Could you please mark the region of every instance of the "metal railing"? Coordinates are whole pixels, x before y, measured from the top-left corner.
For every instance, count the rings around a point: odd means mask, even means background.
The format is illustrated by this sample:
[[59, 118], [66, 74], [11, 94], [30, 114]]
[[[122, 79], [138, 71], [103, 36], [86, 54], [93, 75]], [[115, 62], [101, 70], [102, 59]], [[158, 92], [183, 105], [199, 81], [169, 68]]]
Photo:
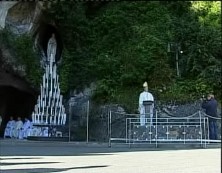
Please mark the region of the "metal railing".
[[[116, 141], [121, 143], [128, 144], [130, 148], [130, 146], [134, 144], [154, 144], [157, 148], [158, 144], [161, 144], [165, 143], [170, 144], [199, 144], [204, 147], [212, 141], [209, 138], [209, 120], [207, 115], [200, 111], [186, 117], [167, 117], [161, 118], [159, 114], [156, 112], [153, 118], [153, 122], [151, 126], [151, 119], [146, 117], [146, 122], [144, 126], [140, 126], [140, 117], [139, 119], [140, 114], [127, 114], [115, 112], [110, 111], [108, 117], [108, 129], [109, 147], [111, 147], [112, 142]], [[120, 128], [114, 126], [116, 122], [121, 120], [125, 121], [125, 129], [122, 129], [122, 133], [124, 130], [126, 134], [120, 133]], [[219, 140], [213, 140], [213, 142], [222, 142]], [[216, 119], [221, 120], [221, 117]]]

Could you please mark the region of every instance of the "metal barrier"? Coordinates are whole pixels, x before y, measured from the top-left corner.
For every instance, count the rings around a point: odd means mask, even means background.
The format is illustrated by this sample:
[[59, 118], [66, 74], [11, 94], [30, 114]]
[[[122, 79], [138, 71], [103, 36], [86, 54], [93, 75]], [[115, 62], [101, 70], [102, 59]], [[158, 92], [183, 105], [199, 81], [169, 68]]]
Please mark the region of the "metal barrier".
[[[139, 114], [122, 114], [115, 112], [110, 111], [108, 117], [109, 115], [108, 122], [108, 126], [109, 146], [111, 147], [112, 141], [121, 142], [129, 145], [129, 147], [134, 144], [154, 144], [157, 148], [158, 144], [174, 144], [182, 144], [199, 144], [205, 148], [207, 144], [212, 141], [212, 140], [209, 140], [209, 121], [207, 115], [200, 111], [196, 112], [196, 113], [186, 117], [167, 117], [161, 118], [156, 111], [156, 113], [153, 118], [153, 124], [150, 123], [150, 118], [146, 118], [146, 122], [144, 126], [140, 126], [140, 121]], [[121, 128], [114, 127], [117, 121], [121, 121], [125, 121], [125, 128], [121, 130]], [[215, 142], [222, 142], [219, 140], [213, 140]], [[123, 135], [123, 131], [125, 131], [125, 135]]]

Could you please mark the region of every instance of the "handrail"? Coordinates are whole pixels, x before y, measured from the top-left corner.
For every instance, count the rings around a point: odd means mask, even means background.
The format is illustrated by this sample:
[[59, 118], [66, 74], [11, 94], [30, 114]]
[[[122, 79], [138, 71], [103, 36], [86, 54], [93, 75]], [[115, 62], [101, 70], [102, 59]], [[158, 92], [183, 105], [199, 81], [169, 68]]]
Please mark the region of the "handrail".
[[221, 120], [221, 117], [214, 117], [209, 115], [204, 112], [201, 112], [205, 115], [204, 116], [214, 119], [218, 119]]
[[[199, 111], [195, 113], [194, 114], [183, 117], [178, 117], [166, 115], [164, 115], [170, 118], [177, 118], [175, 119], [180, 118], [178, 119], [185, 118], [189, 118], [194, 116], [198, 114], [199, 112]], [[132, 116], [138, 116], [141, 114], [131, 114], [123, 113], [112, 111], [111, 112], [111, 113], [120, 114], [118, 115]], [[209, 115], [208, 116], [205, 112], [201, 111], [201, 113], [205, 114], [203, 115], [214, 119], [221, 119], [221, 117], [213, 117]], [[144, 115], [149, 115], [149, 113], [145, 113]]]
[[[123, 113], [112, 111], [110, 112], [113, 113], [127, 116], [140, 116], [140, 114], [129, 114]], [[199, 113], [197, 112], [193, 114], [188, 116], [183, 117], [179, 117], [171, 116], [167, 115], [167, 117], [174, 118], [187, 118], [195, 116], [195, 115]], [[144, 115], [149, 115], [149, 113], [145, 113]]]

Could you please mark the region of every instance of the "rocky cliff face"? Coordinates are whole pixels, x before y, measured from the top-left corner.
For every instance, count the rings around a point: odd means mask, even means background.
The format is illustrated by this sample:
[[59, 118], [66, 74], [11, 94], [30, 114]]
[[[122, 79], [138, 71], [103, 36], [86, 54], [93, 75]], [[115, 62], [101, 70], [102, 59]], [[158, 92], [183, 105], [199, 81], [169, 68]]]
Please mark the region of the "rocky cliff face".
[[[48, 18], [44, 16], [44, 11], [48, 4], [43, 2], [10, 2], [4, 1], [0, 3], [0, 30], [6, 29], [13, 33], [17, 35], [28, 34], [33, 37], [35, 41], [33, 45], [26, 45], [32, 47], [36, 51], [42, 52], [42, 53], [46, 52], [48, 39], [49, 39], [52, 33], [56, 33], [56, 37], [59, 39], [57, 57], [61, 56], [61, 40], [55, 26], [49, 22], [52, 22], [46, 19]], [[1, 70], [16, 74], [21, 77], [26, 77], [26, 72], [24, 66], [18, 62], [16, 57], [12, 55], [12, 53], [4, 44], [0, 44], [0, 63], [1, 61], [0, 68]]]
[[[0, 30], [5, 28], [8, 29], [17, 35], [26, 34], [30, 34], [35, 40], [34, 45], [26, 45], [32, 47], [36, 50], [39, 49], [42, 53], [46, 52], [47, 42], [52, 33], [55, 33], [58, 41], [58, 47], [57, 58], [61, 58], [62, 47], [60, 35], [52, 21], [48, 20], [44, 14], [44, 10], [50, 3], [38, 2], [6, 2], [0, 2]], [[32, 105], [28, 107], [28, 112], [19, 111], [19, 109], [25, 109], [28, 105], [17, 106], [13, 113], [7, 110], [13, 109], [15, 105], [6, 105], [4, 98], [9, 98], [11, 89], [10, 90], [4, 86], [13, 87], [19, 91], [12, 91], [20, 97], [25, 94], [18, 93], [21, 91], [33, 95], [33, 91], [24, 80], [26, 73], [24, 66], [18, 63], [17, 59], [5, 46], [0, 44], [0, 91], [4, 92], [4, 97], [0, 97], [0, 113], [3, 117], [3, 125], [9, 118], [4, 119], [4, 116], [19, 116], [14, 114], [21, 112], [22, 116], [27, 116], [32, 109], [32, 106], [37, 99], [29, 95], [28, 97], [21, 102], [32, 102]], [[117, 105], [96, 105], [94, 109], [90, 104], [90, 120], [91, 125], [90, 136], [92, 140], [107, 140], [107, 129], [108, 111], [112, 110], [115, 112], [124, 113], [123, 108]], [[69, 105], [66, 106], [67, 114], [70, 110], [72, 116], [71, 123], [73, 131], [72, 135], [74, 140], [76, 139], [77, 127], [82, 126], [85, 131], [86, 119], [87, 101], [88, 101], [92, 92], [90, 88], [86, 88], [81, 94], [75, 96], [75, 101], [76, 103], [71, 110]], [[158, 103], [156, 107], [163, 117], [174, 116], [179, 117], [179, 116], [183, 117], [188, 116], [196, 112], [200, 109], [199, 103], [188, 104], [184, 105], [175, 105], [169, 104], [165, 105]], [[125, 129], [124, 117], [120, 114], [113, 119], [114, 123], [114, 129], [113, 133], [116, 133], [116, 136], [124, 136]], [[13, 101], [16, 105], [21, 100]], [[8, 103], [12, 103], [13, 100], [8, 99]], [[221, 117], [221, 109], [219, 109], [219, 114]], [[84, 135], [86, 134], [84, 130]]]
[[[37, 29], [37, 25], [33, 24], [40, 19], [41, 13], [40, 7], [39, 3], [35, 3], [13, 2], [9, 2], [5, 1], [1, 2], [0, 3], [0, 30], [5, 28], [9, 30], [15, 34], [21, 34], [28, 33]], [[8, 71], [8, 72], [17, 74], [18, 76], [23, 77], [25, 76], [25, 72], [24, 67], [20, 64], [18, 62], [16, 58], [12, 55], [10, 51], [4, 44], [0, 44], [0, 62], [1, 60], [0, 69], [3, 70]]]
[[[0, 128], [0, 135], [2, 135], [3, 131], [8, 120], [10, 116], [13, 116], [16, 120], [19, 115], [21, 118], [29, 117], [33, 109], [34, 105], [36, 101], [37, 89], [32, 88], [26, 79], [27, 73], [23, 63], [22, 65], [16, 56], [15, 52], [11, 52], [11, 47], [8, 47], [3, 38], [1, 38], [0, 45], [0, 116], [2, 117], [3, 121]], [[36, 33], [38, 30], [40, 23], [42, 23], [42, 16], [43, 4], [38, 2], [20, 2], [4, 1], [0, 3], [0, 31], [3, 31], [3, 29], [7, 29], [16, 35], [26, 34], [30, 34], [34, 38], [36, 38]], [[32, 47], [34, 45], [26, 45]]]
[[36, 31], [37, 28], [42, 15], [43, 5], [43, 3], [37, 2], [7, 2], [2, 1], [4, 2], [0, 2], [0, 24], [1, 28], [8, 28], [12, 31], [17, 34], [22, 34], [27, 33], [32, 31], [32, 32]]

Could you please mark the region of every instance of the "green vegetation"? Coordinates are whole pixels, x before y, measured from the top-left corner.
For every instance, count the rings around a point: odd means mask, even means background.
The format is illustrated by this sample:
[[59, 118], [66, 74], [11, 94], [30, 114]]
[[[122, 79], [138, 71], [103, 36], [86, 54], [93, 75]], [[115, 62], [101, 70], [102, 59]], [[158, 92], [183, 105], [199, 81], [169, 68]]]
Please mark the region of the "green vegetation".
[[[148, 81], [150, 89], [158, 100], [171, 100], [182, 101], [195, 100], [207, 92], [212, 91], [216, 93], [217, 97], [221, 97], [220, 93], [221, 79], [221, 66], [220, 62], [221, 52], [221, 2], [217, 1], [195, 2], [180, 2], [166, 1], [164, 2], [153, 1], [149, 2], [113, 2], [103, 5], [98, 9], [91, 8], [88, 3], [77, 3], [73, 2], [61, 3], [60, 2], [54, 3], [48, 11], [49, 15], [56, 23], [62, 36], [65, 47], [63, 58], [63, 64], [60, 71], [62, 90], [65, 94], [68, 90], [96, 81], [97, 85], [97, 89], [94, 99], [99, 101], [120, 103], [131, 111], [136, 109], [139, 93], [142, 89], [142, 85], [144, 81]], [[167, 46], [169, 42], [180, 43], [183, 54], [179, 54], [179, 66], [181, 74], [180, 79], [176, 76], [175, 53], [167, 53]], [[95, 1], [94, 5], [98, 5]]]
[[26, 78], [29, 83], [35, 88], [39, 88], [41, 82], [42, 76], [42, 71], [40, 67], [40, 62], [38, 56], [40, 56], [36, 54], [33, 49], [33, 42], [32, 38], [28, 35], [26, 34], [18, 36], [5, 29], [0, 31], [0, 44], [4, 45], [6, 47], [5, 48], [9, 49], [11, 53], [15, 58], [18, 64], [23, 65], [26, 73]]
[[[187, 1], [185, 2], [175, 1], [123, 2], [77, 2], [57, 2], [51, 4], [50, 8], [46, 10], [47, 15], [49, 19], [55, 21], [62, 38], [64, 47], [62, 57], [62, 63], [59, 67], [60, 83], [63, 94], [67, 94], [70, 89], [82, 88], [92, 82], [96, 82], [97, 88], [94, 97], [96, 101], [109, 102], [121, 104], [131, 112], [137, 109], [138, 96], [142, 89], [142, 85], [144, 81], [148, 81], [150, 90], [154, 95], [157, 100], [162, 100], [166, 101], [173, 100], [185, 102], [195, 100], [207, 92], [212, 91], [221, 99], [221, 63], [220, 59], [222, 54], [221, 49], [221, 1]], [[1, 39], [13, 49], [21, 63], [25, 65], [28, 79], [33, 85], [39, 86], [39, 80], [41, 75], [40, 68], [34, 68], [38, 65], [38, 60], [32, 49], [32, 41], [29, 36], [15, 37], [1, 33]], [[180, 43], [183, 54], [179, 54], [179, 67], [181, 76], [177, 78], [176, 74], [175, 53], [171, 53], [167, 52], [168, 42]]]

